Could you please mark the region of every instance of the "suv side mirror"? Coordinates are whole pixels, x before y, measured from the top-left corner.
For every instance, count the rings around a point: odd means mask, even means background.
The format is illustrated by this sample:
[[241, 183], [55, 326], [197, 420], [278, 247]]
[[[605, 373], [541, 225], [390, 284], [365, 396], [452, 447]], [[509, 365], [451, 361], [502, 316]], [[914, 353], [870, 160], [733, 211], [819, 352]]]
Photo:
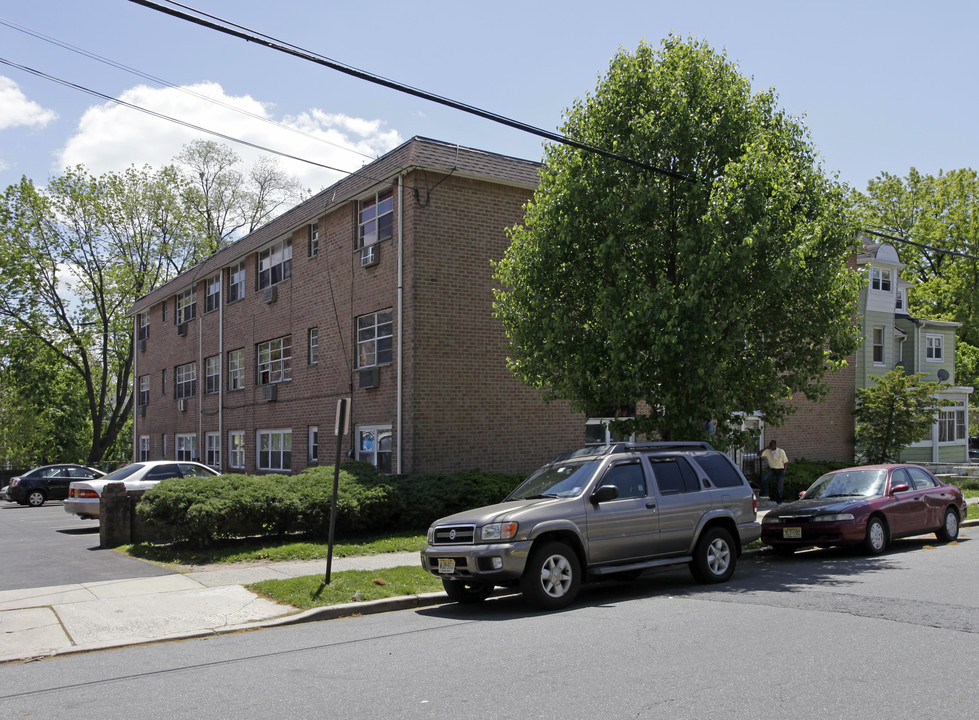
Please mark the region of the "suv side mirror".
[[590, 501], [595, 505], [615, 499], [619, 496], [618, 488], [614, 485], [604, 485], [595, 490], [590, 497]]

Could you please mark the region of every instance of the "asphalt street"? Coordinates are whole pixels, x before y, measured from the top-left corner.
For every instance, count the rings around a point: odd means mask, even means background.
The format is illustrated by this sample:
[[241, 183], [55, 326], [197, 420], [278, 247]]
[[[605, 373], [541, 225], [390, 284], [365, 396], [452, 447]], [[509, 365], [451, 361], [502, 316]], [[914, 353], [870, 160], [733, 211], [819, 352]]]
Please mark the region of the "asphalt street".
[[0, 716], [110, 720], [155, 715], [171, 718], [307, 718], [319, 715], [340, 718], [524, 717], [529, 718], [863, 718], [974, 718], [979, 701], [975, 670], [979, 663], [979, 528], [965, 528], [958, 543], [939, 545], [932, 537], [898, 541], [884, 555], [872, 559], [850, 550], [805, 551], [790, 560], [759, 552], [745, 557], [729, 584], [698, 586], [684, 568], [649, 573], [633, 584], [608, 583], [586, 587], [575, 606], [558, 613], [532, 613], [518, 596], [503, 596], [473, 607], [450, 604], [190, 640], [0, 666]]

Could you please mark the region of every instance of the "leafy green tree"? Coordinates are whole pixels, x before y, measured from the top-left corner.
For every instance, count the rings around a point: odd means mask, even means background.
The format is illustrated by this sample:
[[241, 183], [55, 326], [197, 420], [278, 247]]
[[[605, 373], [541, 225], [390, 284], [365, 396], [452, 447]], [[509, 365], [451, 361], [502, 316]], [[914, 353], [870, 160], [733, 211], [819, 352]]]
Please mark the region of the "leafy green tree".
[[902, 260], [907, 266], [901, 275], [913, 283], [909, 294], [908, 307], [910, 314], [930, 319], [956, 321], [963, 324], [956, 336], [956, 382], [961, 385], [975, 385], [979, 380], [979, 292], [979, 261], [972, 259], [979, 254], [979, 174], [969, 168], [940, 173], [935, 176], [922, 174], [912, 167], [904, 178], [884, 173], [869, 181], [866, 192], [855, 195], [855, 204], [861, 226], [910, 242], [896, 244]]
[[870, 387], [857, 389], [856, 426], [856, 445], [859, 453], [866, 462], [873, 463], [899, 462], [904, 448], [925, 438], [930, 432], [938, 410], [949, 403], [937, 397], [936, 393], [949, 385], [942, 383], [922, 382], [925, 372], [907, 376], [902, 370], [893, 370], [882, 376], [872, 378], [874, 384]]
[[852, 319], [860, 280], [845, 266], [854, 249], [855, 227], [850, 221], [845, 190], [822, 173], [805, 127], [778, 108], [773, 90], [753, 94], [749, 83], [726, 58], [702, 43], [669, 37], [658, 50], [642, 43], [635, 53], [619, 52], [593, 94], [573, 102], [562, 130], [567, 137], [682, 175], [683, 179], [563, 145], [547, 146], [538, 189], [527, 207], [523, 225], [510, 230], [512, 244], [495, 270], [502, 287], [496, 294], [495, 311], [509, 337], [511, 371], [550, 399], [563, 398], [588, 415], [610, 415], [625, 407], [637, 415], [621, 429], [672, 439], [703, 437], [706, 421], [715, 421], [732, 441], [737, 412], [758, 410], [769, 424], [778, 424], [791, 411], [786, 401], [796, 392], [815, 400], [825, 395], [825, 373], [841, 364], [857, 345]]

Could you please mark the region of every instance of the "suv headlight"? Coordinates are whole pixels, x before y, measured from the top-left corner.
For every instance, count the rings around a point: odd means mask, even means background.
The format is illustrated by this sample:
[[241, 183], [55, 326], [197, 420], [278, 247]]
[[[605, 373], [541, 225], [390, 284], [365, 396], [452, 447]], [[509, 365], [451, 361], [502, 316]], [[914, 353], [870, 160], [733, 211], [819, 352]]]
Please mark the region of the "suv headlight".
[[496, 541], [512, 539], [516, 535], [517, 529], [517, 523], [513, 522], [505, 523], [494, 523], [483, 526], [480, 530], [480, 539], [483, 541]]
[[835, 514], [818, 515], [813, 518], [813, 522], [832, 522], [854, 520], [854, 515], [847, 513], [839, 513]]

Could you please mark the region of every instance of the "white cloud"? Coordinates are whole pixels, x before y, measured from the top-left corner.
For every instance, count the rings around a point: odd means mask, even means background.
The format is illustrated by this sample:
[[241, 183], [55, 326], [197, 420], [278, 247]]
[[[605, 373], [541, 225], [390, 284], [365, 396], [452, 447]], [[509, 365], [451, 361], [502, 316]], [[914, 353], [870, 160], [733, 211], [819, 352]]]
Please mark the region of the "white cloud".
[[[270, 105], [248, 96], [229, 97], [217, 83], [202, 83], [177, 89], [140, 86], [129, 89], [120, 96], [122, 101], [228, 136], [346, 171], [356, 170], [369, 160], [359, 152], [375, 157], [403, 142], [398, 132], [384, 129], [381, 121], [359, 119], [312, 109], [291, 117], [275, 118]], [[186, 144], [195, 139], [213, 140], [228, 145], [250, 166], [260, 156], [268, 153], [112, 103], [106, 103], [87, 110], [61, 152], [56, 172], [81, 163], [92, 174], [122, 170], [132, 165], [159, 167], [171, 162]], [[303, 184], [315, 192], [339, 179], [343, 174], [305, 163], [273, 155], [285, 172], [298, 177]], [[276, 121], [293, 129], [288, 130], [263, 120]], [[200, 95], [222, 103], [209, 102]]]
[[37, 103], [28, 99], [14, 81], [4, 76], [0, 76], [0, 130], [18, 126], [30, 126], [43, 127], [58, 117], [54, 111], [44, 109]]

